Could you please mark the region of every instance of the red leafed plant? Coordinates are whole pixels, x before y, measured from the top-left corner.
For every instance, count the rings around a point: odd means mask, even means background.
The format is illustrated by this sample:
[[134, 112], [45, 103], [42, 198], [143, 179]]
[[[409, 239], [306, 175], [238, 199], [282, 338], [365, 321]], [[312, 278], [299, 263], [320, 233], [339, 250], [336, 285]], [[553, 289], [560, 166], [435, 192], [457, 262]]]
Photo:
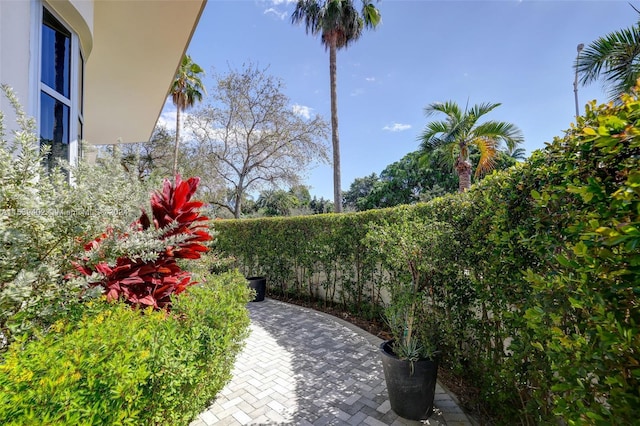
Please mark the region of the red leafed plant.
[[182, 270], [176, 261], [177, 258], [198, 259], [208, 248], [200, 243], [213, 239], [207, 230], [207, 218], [197, 211], [204, 203], [197, 201], [190, 201], [198, 186], [199, 178], [195, 177], [183, 181], [178, 174], [173, 185], [168, 179], [164, 180], [162, 191], [154, 192], [151, 197], [151, 217], [143, 210], [139, 219], [132, 224], [132, 232], [115, 237], [112, 229], [85, 245], [85, 250], [100, 253], [105, 240], [116, 238], [120, 242], [135, 235], [151, 229], [160, 231], [157, 236], [163, 243], [163, 249], [157, 252], [154, 260], [144, 260], [140, 257], [118, 256], [113, 267], [104, 259], [90, 265], [87, 256], [80, 262], [73, 262], [76, 269], [84, 275], [90, 276], [97, 272], [100, 279], [92, 284], [104, 287], [104, 292], [109, 300], [123, 299], [128, 303], [137, 306], [152, 306], [157, 309], [170, 307], [171, 295], [181, 293], [188, 286], [194, 284], [189, 273]]

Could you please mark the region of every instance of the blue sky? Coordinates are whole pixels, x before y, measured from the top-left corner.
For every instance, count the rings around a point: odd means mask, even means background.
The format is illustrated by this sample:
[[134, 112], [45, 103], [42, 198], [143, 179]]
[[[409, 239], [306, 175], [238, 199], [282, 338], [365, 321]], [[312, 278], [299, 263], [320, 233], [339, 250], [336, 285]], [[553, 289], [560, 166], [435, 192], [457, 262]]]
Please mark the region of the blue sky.
[[[338, 53], [338, 103], [342, 169], [342, 189], [347, 190], [355, 178], [381, 172], [386, 166], [418, 148], [417, 136], [431, 119], [424, 117], [424, 106], [434, 102], [452, 100], [463, 106], [467, 103], [499, 102], [503, 104], [486, 117], [516, 124], [524, 134], [527, 153], [540, 148], [567, 129], [575, 118], [573, 65], [578, 43], [588, 43], [607, 33], [632, 26], [639, 17], [627, 1], [476, 1], [382, 0], [377, 5], [382, 15], [382, 22], [375, 31], [367, 31], [356, 43]], [[213, 90], [211, 76], [250, 62], [269, 69], [269, 73], [282, 79], [293, 107], [321, 115], [330, 123], [329, 66], [328, 55], [318, 37], [307, 35], [303, 26], [292, 25], [290, 18], [295, 2], [280, 0], [209, 0], [187, 52], [206, 70], [205, 84], [209, 93]], [[307, 173], [306, 183], [312, 195], [333, 200], [331, 165], [317, 165]], [[579, 88], [580, 110], [588, 100], [607, 101], [606, 92], [598, 83]], [[175, 108], [168, 102], [160, 119], [170, 125], [174, 119]]]

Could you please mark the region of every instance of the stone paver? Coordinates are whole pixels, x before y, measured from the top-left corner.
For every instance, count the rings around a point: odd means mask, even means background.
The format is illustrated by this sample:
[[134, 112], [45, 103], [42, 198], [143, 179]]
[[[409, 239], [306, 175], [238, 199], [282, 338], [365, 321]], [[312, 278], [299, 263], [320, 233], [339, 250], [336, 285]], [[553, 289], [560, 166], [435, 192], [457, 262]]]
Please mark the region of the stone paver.
[[233, 377], [209, 408], [193, 421], [190, 426], [231, 425], [341, 425], [349, 426], [366, 425], [431, 425], [468, 426], [473, 424], [460, 408], [456, 399], [438, 383], [436, 390], [434, 414], [422, 423], [401, 418], [392, 411], [388, 399], [378, 347], [382, 340], [344, 321], [323, 313], [269, 299], [248, 304], [251, 319], [250, 334], [244, 349], [237, 359], [232, 373]]

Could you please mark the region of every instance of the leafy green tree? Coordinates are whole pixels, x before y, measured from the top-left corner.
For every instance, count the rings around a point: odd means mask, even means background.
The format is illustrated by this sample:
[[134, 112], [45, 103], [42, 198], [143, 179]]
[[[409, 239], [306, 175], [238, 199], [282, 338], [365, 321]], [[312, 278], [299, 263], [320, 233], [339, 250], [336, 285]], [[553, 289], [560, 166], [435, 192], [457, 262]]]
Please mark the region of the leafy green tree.
[[603, 80], [604, 86], [608, 91], [611, 99], [615, 100], [623, 93], [629, 93], [640, 76], [640, 21], [631, 27], [613, 32], [594, 41], [584, 48], [577, 58], [574, 67], [579, 75], [583, 86], [599, 79]]
[[[451, 172], [451, 165], [446, 159], [446, 152], [439, 150], [434, 150], [425, 154], [419, 151], [411, 152], [398, 161], [387, 166], [381, 173], [379, 177], [374, 174], [364, 178], [357, 178], [351, 186], [350, 190], [345, 192], [345, 206], [349, 206], [359, 211], [427, 201], [449, 193], [455, 193], [458, 187], [458, 177]], [[506, 170], [517, 162], [505, 152], [497, 152], [494, 162], [496, 170]], [[479, 162], [480, 154], [475, 147], [470, 147], [470, 162]]]
[[494, 168], [497, 153], [500, 148], [501, 143], [505, 143], [507, 149], [512, 150], [524, 140], [521, 131], [511, 123], [495, 121], [478, 122], [482, 117], [502, 104], [499, 103], [485, 103], [462, 110], [454, 101], [448, 101], [444, 103], [432, 103], [425, 108], [425, 115], [429, 117], [437, 113], [446, 114], [446, 120], [429, 122], [420, 137], [422, 152], [428, 152], [439, 149], [449, 153], [450, 158], [455, 158], [454, 167], [459, 179], [459, 191], [464, 192], [470, 188], [472, 165], [470, 159], [470, 146], [478, 149], [480, 156], [474, 176], [478, 177]]
[[351, 0], [298, 0], [296, 7], [292, 15], [292, 23], [297, 24], [304, 21], [307, 33], [315, 35], [321, 34], [321, 42], [329, 51], [330, 73], [331, 107], [332, 140], [333, 150], [334, 206], [337, 213], [342, 212], [342, 203], [340, 165], [340, 151], [338, 125], [337, 90], [337, 71], [336, 58], [338, 49], [346, 48], [349, 44], [359, 39], [364, 28], [375, 28], [382, 18], [379, 11], [370, 0], [362, 0], [362, 9], [359, 13]]
[[309, 205], [311, 211], [315, 214], [319, 214], [330, 213], [334, 211], [333, 207], [333, 203], [329, 200], [322, 198], [318, 199], [314, 196]]
[[389, 207], [402, 204], [412, 204], [426, 198], [422, 195], [429, 192], [428, 199], [449, 192], [454, 192], [456, 187], [456, 181], [449, 168], [442, 160], [442, 155], [438, 150], [423, 156], [421, 152], [417, 151], [408, 154], [398, 161], [389, 165], [381, 172], [379, 180], [374, 184], [370, 193], [356, 201], [357, 210]]
[[309, 191], [309, 187], [304, 185], [296, 185], [291, 187], [288, 192], [296, 198], [298, 203], [298, 207], [308, 208], [311, 200], [311, 196]]
[[260, 212], [267, 216], [289, 216], [292, 210], [300, 205], [298, 198], [291, 192], [278, 189], [271, 190], [263, 191], [256, 202], [256, 206]]
[[176, 107], [176, 133], [174, 153], [173, 174], [177, 174], [178, 168], [178, 158], [181, 130], [181, 112], [191, 107], [197, 102], [202, 100], [203, 95], [206, 91], [201, 79], [204, 71], [198, 64], [194, 63], [189, 55], [185, 55], [183, 58], [174, 81], [171, 88], [170, 93], [173, 103]]
[[349, 190], [344, 192], [343, 197], [343, 205], [348, 208], [357, 209], [358, 201], [370, 195], [374, 188], [374, 186], [379, 180], [377, 173], [372, 173], [372, 174], [363, 178], [356, 178], [350, 186]]

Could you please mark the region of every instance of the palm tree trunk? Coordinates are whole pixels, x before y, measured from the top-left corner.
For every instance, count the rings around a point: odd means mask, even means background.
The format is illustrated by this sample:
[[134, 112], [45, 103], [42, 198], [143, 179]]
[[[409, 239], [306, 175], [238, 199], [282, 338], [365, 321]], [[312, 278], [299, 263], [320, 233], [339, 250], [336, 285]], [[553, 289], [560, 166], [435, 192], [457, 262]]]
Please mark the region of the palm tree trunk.
[[471, 184], [471, 165], [470, 161], [461, 157], [456, 158], [455, 168], [457, 173], [459, 177], [459, 192], [465, 192], [470, 188]]
[[330, 86], [331, 108], [332, 139], [333, 149], [333, 169], [334, 191], [334, 212], [338, 213], [342, 213], [342, 198], [341, 185], [340, 162], [340, 149], [338, 127], [337, 94], [337, 68], [336, 64], [337, 50], [335, 42], [331, 42], [329, 47], [330, 63]]
[[176, 118], [176, 136], [174, 154], [173, 174], [176, 176], [178, 172], [178, 156], [180, 139], [181, 119], [181, 109], [180, 105], [177, 105]]

